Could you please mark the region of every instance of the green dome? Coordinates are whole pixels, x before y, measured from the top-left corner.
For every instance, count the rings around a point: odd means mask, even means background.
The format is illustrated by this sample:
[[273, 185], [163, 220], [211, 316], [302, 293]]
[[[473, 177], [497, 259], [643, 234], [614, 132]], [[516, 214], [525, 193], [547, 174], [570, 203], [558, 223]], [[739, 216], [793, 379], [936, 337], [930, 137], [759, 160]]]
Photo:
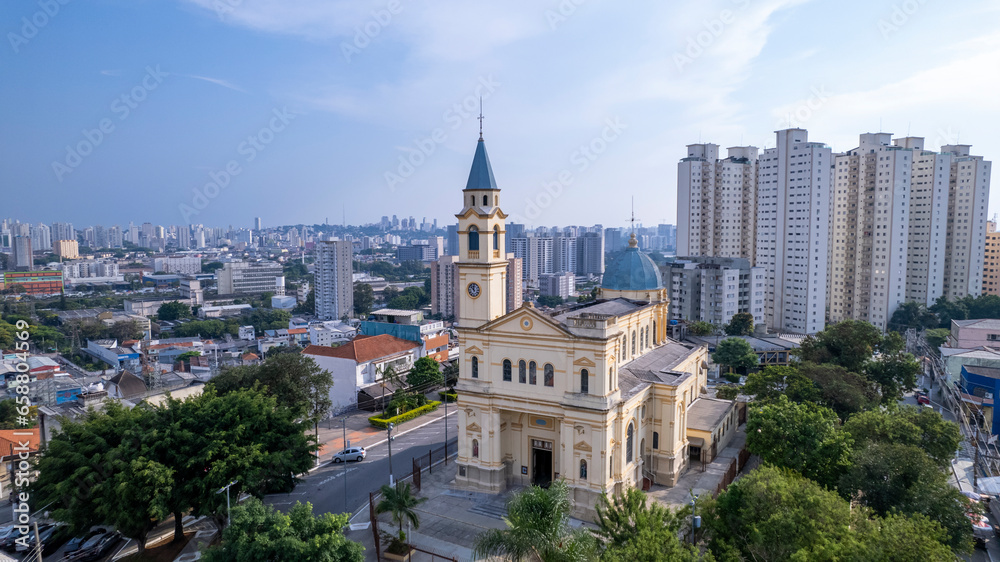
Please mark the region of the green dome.
[[638, 245], [633, 233], [629, 243], [629, 247], [619, 256], [613, 259], [606, 267], [602, 281], [602, 288], [611, 290], [640, 291], [658, 290], [663, 288], [662, 278], [658, 267], [647, 255], [639, 251]]

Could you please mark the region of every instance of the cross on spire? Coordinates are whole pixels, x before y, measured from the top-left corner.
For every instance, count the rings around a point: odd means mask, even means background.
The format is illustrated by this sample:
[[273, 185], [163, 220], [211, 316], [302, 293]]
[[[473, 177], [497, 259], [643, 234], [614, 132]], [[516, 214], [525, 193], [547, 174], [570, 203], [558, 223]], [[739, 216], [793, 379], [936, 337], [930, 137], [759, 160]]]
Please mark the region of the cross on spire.
[[479, 140], [482, 141], [483, 139], [483, 123], [484, 119], [483, 110], [483, 99], [481, 96], [480, 101], [480, 114], [478, 118], [480, 122], [480, 136]]

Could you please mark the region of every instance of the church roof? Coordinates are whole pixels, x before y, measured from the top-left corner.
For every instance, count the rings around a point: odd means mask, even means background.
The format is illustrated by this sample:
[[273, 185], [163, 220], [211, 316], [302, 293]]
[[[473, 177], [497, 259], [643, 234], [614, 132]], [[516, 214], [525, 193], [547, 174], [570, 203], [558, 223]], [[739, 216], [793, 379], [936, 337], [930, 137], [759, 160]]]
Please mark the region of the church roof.
[[677, 385], [692, 374], [672, 370], [683, 362], [694, 350], [696, 346], [673, 341], [668, 342], [646, 353], [624, 365], [619, 371], [619, 386], [622, 391], [622, 398], [627, 399], [650, 383], [659, 383], [671, 385]]
[[612, 260], [606, 267], [602, 281], [602, 288], [612, 290], [629, 290], [633, 291], [656, 290], [663, 288], [662, 278], [658, 267], [648, 256], [640, 251], [634, 233], [629, 242], [629, 247], [620, 255]]
[[496, 190], [498, 189], [486, 150], [484, 141], [480, 138], [478, 142], [466, 187], [465, 190]]

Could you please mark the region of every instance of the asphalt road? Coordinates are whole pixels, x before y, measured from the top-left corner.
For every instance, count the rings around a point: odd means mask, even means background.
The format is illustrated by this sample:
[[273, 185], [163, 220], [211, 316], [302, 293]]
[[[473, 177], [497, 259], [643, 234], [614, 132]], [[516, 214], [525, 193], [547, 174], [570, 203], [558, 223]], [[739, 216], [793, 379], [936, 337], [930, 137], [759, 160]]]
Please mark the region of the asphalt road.
[[[367, 505], [369, 493], [389, 483], [389, 444], [384, 442], [366, 448], [367, 458], [360, 462], [338, 463], [328, 463], [310, 474], [289, 494], [274, 494], [266, 497], [264, 502], [283, 511], [289, 509], [297, 502], [311, 502], [314, 514], [356, 512]], [[394, 437], [392, 444], [392, 464], [393, 474], [397, 479], [409, 475], [412, 470], [412, 460], [416, 457], [426, 457], [429, 450], [436, 450], [444, 446], [445, 423], [444, 418]], [[449, 454], [457, 448], [457, 413], [450, 413], [448, 420]], [[345, 478], [346, 482], [346, 502], [345, 497]]]

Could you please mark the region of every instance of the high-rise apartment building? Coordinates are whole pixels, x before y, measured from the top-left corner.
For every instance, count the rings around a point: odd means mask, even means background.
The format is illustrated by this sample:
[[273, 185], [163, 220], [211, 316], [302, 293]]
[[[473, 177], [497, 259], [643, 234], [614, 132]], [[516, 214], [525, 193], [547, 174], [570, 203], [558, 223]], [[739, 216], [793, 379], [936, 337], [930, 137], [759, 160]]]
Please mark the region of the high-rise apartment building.
[[826, 292], [827, 285], [832, 149], [822, 143], [809, 142], [805, 129], [789, 129], [776, 132], [776, 147], [765, 149], [759, 160], [757, 187], [755, 259], [751, 264], [764, 269], [766, 283], [764, 308], [766, 325], [773, 331], [812, 335], [825, 327]]
[[119, 226], [115, 225], [108, 229], [108, 235], [109, 243], [111, 248], [122, 248], [124, 239], [122, 230]]
[[605, 267], [605, 240], [602, 228], [601, 231], [593, 232], [586, 232], [577, 238], [576, 246], [577, 248], [576, 273], [582, 275], [603, 275]]
[[512, 253], [506, 253], [508, 263], [506, 273], [507, 290], [506, 301], [506, 311], [509, 313], [521, 307], [523, 303], [523, 261]]
[[937, 153], [923, 149], [923, 139], [918, 137], [907, 137], [894, 140], [894, 144], [912, 152], [913, 167], [910, 176], [910, 207], [907, 262], [906, 301], [915, 301], [930, 307], [943, 292], [947, 235], [950, 170], [953, 156], [949, 153]]
[[33, 269], [33, 256], [32, 241], [30, 236], [15, 236], [12, 243], [13, 253], [12, 268], [19, 271], [28, 271]]
[[458, 284], [456, 264], [458, 260], [457, 256], [446, 255], [431, 264], [431, 313], [439, 315], [443, 318], [458, 317], [458, 299], [457, 290]]
[[987, 222], [987, 231], [985, 241], [982, 294], [1000, 295], [1000, 233], [996, 233], [996, 221], [992, 220]]
[[76, 240], [77, 238], [75, 230], [71, 223], [60, 223], [59, 222], [51, 224], [51, 236], [52, 240]]
[[218, 295], [227, 295], [270, 292], [278, 294], [279, 285], [283, 290], [284, 282], [283, 269], [281, 265], [273, 262], [263, 261], [259, 262], [226, 262], [221, 270], [217, 270], [218, 290]]
[[153, 263], [154, 272], [192, 275], [201, 273], [201, 259], [197, 257], [166, 257], [162, 258], [154, 258]]
[[315, 285], [315, 313], [321, 320], [337, 320], [347, 316], [353, 316], [353, 263], [351, 241], [319, 241], [316, 246], [316, 260], [314, 273]]
[[949, 184], [948, 216], [943, 293], [949, 300], [956, 300], [968, 295], [979, 296], [982, 286], [982, 265], [984, 257], [987, 211], [990, 184], [991, 162], [985, 161], [982, 156], [970, 156], [970, 145], [946, 145], [941, 147], [941, 152], [952, 154]]
[[57, 240], [54, 244], [54, 253], [64, 259], [79, 259], [79, 249], [77, 240], [73, 239], [71, 240]]
[[554, 272], [564, 272], [575, 273], [577, 270], [577, 238], [574, 236], [557, 236], [552, 239], [553, 257], [553, 264], [552, 268]]
[[676, 247], [677, 255], [684, 256], [741, 257], [753, 262], [756, 258], [755, 251], [758, 168], [758, 148], [750, 146], [729, 148], [726, 159], [719, 159], [719, 146], [714, 144], [694, 144], [687, 146], [687, 156], [678, 163], [678, 218]]
[[720, 328], [731, 321], [736, 313], [749, 313], [753, 315], [755, 325], [765, 324], [764, 303], [766, 286], [763, 268], [751, 267], [749, 260], [742, 258], [686, 257], [675, 260], [661, 268], [670, 300], [669, 315], [671, 320], [708, 322]]
[[33, 250], [47, 251], [52, 249], [52, 245], [51, 230], [49, 226], [43, 223], [39, 223], [30, 227]]
[[860, 135], [859, 147], [835, 156], [831, 218], [829, 314], [832, 323], [847, 319], [865, 320], [884, 331], [893, 311], [906, 300], [909, 223], [911, 208], [911, 174], [913, 170], [913, 151], [891, 144], [891, 135], [887, 133], [867, 133]]
[[185, 250], [191, 249], [192, 247], [191, 228], [187, 225], [180, 225], [176, 227], [177, 231], [177, 243], [178, 249]]
[[512, 250], [516, 257], [522, 259], [523, 269], [523, 279], [536, 286], [540, 275], [554, 273], [553, 246], [553, 241], [552, 237], [526, 236], [525, 238], [512, 238]]

